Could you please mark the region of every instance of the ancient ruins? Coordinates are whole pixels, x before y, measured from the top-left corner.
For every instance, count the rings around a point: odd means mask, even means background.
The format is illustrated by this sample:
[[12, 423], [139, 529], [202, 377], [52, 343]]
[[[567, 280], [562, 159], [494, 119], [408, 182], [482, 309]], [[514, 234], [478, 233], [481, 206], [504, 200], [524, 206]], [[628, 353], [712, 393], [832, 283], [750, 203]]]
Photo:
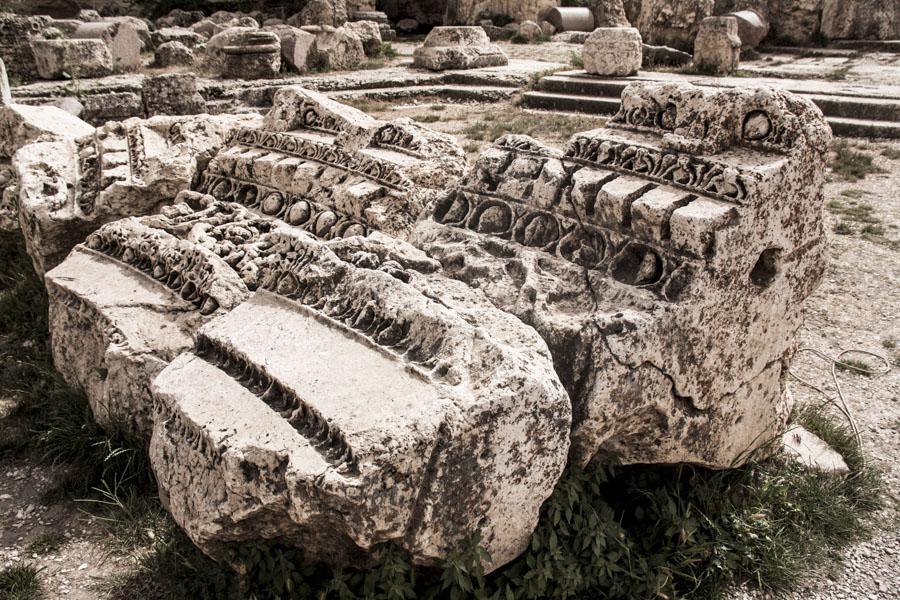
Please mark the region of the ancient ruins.
[[[793, 404], [786, 381], [806, 300], [823, 277], [827, 254], [822, 215], [826, 152], [843, 115], [825, 115], [812, 99], [783, 87], [700, 78], [733, 73], [771, 38], [808, 40], [825, 31], [838, 38], [878, 29], [864, 16], [827, 2], [812, 26], [795, 11], [776, 13], [765, 3], [591, 1], [579, 9], [554, 2], [387, 2], [315, 0], [292, 15], [175, 10], [153, 22], [130, 16], [0, 14], [0, 236], [22, 236], [35, 268], [46, 283], [54, 364], [67, 383], [85, 394], [99, 424], [125, 428], [147, 446], [164, 505], [194, 543], [216, 558], [237, 542], [265, 539], [295, 545], [326, 564], [364, 566], [379, 543], [396, 542], [419, 564], [435, 565], [476, 532], [494, 570], [521, 555], [565, 466], [607, 461], [732, 468], [785, 431]], [[559, 146], [510, 132], [473, 150], [461, 138], [406, 117], [377, 118], [351, 105], [353, 100], [506, 102], [521, 90], [525, 107], [573, 110], [614, 107], [603, 127], [577, 132]], [[520, 53], [540, 42], [578, 47], [583, 66], [555, 68]], [[385, 55], [385, 42], [418, 34], [401, 59], [353, 72]], [[878, 37], [900, 36], [897, 10], [890, 23]], [[697, 86], [678, 75], [689, 64]]]

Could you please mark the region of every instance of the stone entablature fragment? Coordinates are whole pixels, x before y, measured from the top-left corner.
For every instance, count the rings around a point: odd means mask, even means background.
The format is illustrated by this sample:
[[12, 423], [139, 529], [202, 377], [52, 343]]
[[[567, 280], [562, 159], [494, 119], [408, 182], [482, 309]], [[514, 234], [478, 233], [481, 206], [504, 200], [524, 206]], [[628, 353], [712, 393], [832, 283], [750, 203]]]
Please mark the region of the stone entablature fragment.
[[616, 452], [624, 462], [691, 462], [717, 467], [733, 465], [780, 431], [790, 410], [783, 382], [801, 318], [800, 305], [822, 276], [824, 241], [821, 221], [823, 160], [831, 135], [820, 112], [809, 101], [772, 89], [709, 91], [689, 86], [634, 84], [624, 90], [622, 108], [605, 129], [575, 134], [563, 153], [521, 136], [507, 136], [483, 153], [470, 173], [418, 225], [411, 241], [441, 262], [447, 273], [484, 291], [495, 304], [535, 327], [548, 344], [573, 404], [573, 460], [584, 463], [603, 452]]

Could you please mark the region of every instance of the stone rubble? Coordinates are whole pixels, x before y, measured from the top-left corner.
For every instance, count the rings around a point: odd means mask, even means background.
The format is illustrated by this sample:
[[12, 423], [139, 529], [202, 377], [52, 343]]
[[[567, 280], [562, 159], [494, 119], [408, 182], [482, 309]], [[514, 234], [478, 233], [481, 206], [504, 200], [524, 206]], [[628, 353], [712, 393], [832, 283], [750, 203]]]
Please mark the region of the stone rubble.
[[119, 22], [94, 22], [81, 24], [72, 34], [72, 39], [95, 39], [102, 40], [107, 46], [111, 54], [114, 70], [134, 70], [141, 66], [141, 52], [144, 42], [136, 30], [129, 22], [121, 21]]
[[582, 57], [585, 69], [588, 73], [602, 76], [619, 77], [634, 75], [640, 69], [643, 57], [641, 36], [637, 29], [630, 27], [598, 27], [588, 38], [582, 49]]
[[485, 31], [480, 27], [435, 27], [427, 36], [423, 45], [415, 50], [413, 62], [414, 66], [435, 71], [454, 69], [467, 69], [505, 65], [509, 63], [504, 52], [496, 45], [491, 43]]
[[65, 39], [34, 39], [31, 44], [38, 76], [48, 80], [106, 76], [113, 74], [114, 62], [108, 46], [102, 39]]
[[738, 19], [732, 16], [710, 17], [703, 20], [694, 43], [694, 64], [702, 72], [719, 75], [731, 74], [737, 69], [739, 61], [742, 43], [738, 33]]

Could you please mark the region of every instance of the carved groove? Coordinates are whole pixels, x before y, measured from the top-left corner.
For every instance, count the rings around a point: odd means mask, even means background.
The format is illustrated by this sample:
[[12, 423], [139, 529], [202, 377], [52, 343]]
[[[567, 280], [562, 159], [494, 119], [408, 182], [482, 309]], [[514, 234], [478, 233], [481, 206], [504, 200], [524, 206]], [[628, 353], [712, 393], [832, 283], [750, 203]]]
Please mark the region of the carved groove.
[[346, 470], [352, 473], [358, 473], [358, 465], [353, 453], [342, 432], [332, 425], [314, 408], [306, 403], [293, 392], [245, 357], [200, 333], [197, 338], [195, 353], [201, 358], [214, 365], [227, 374], [260, 399], [283, 418], [301, 435], [332, 465]]

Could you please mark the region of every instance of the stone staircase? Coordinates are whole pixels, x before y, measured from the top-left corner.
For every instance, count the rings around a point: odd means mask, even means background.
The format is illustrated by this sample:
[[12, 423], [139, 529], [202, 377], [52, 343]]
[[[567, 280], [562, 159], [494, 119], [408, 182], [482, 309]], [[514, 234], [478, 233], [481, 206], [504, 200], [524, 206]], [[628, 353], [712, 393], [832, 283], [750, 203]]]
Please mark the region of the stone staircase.
[[[900, 138], [900, 97], [855, 95], [843, 92], [831, 93], [785, 79], [783, 87], [809, 99], [822, 110], [835, 135], [874, 138]], [[526, 107], [538, 109], [597, 114], [614, 114], [620, 106], [620, 95], [625, 86], [634, 81], [645, 80], [657, 80], [654, 73], [644, 73], [630, 78], [604, 78], [592, 76], [583, 71], [569, 71], [546, 76], [540, 79], [535, 89], [524, 94], [523, 100]], [[693, 83], [700, 85], [711, 85], [703, 80], [689, 79]], [[672, 81], [670, 74], [658, 81]]]

